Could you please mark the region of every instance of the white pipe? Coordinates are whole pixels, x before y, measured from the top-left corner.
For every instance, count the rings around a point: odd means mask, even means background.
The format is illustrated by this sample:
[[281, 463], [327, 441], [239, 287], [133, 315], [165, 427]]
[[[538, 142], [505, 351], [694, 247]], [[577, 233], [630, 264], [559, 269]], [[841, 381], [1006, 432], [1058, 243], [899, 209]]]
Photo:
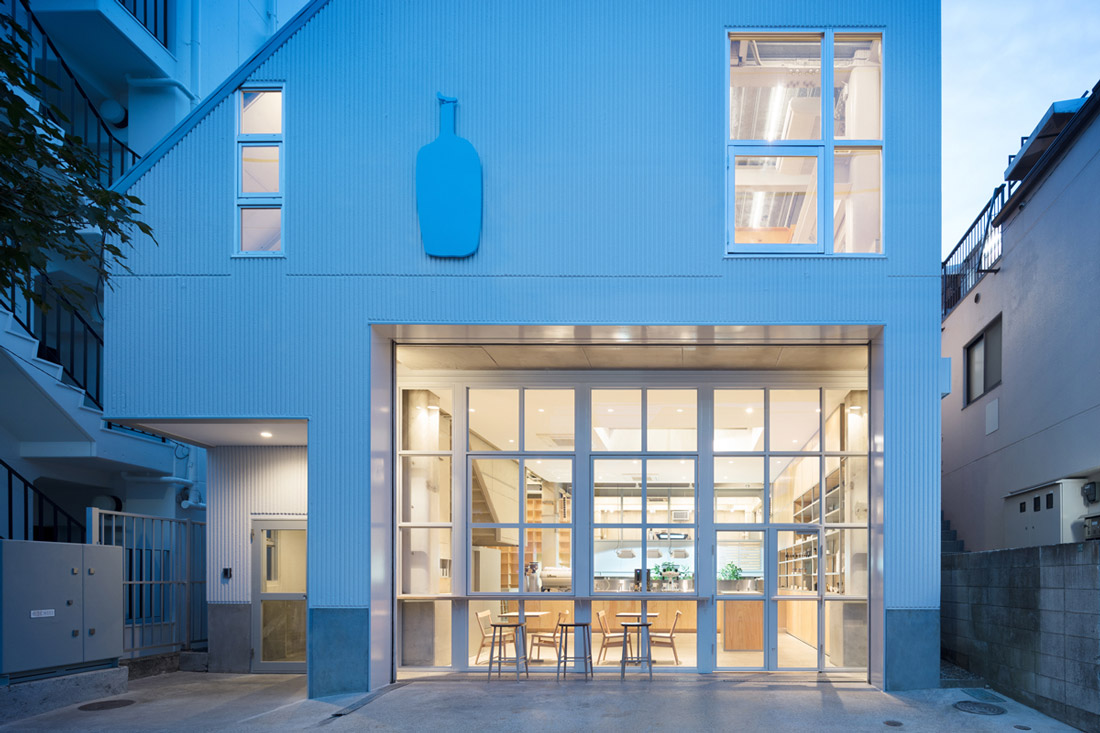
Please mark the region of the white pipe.
[[145, 88], [152, 88], [169, 86], [178, 88], [181, 91], [194, 103], [198, 98], [187, 86], [177, 79], [173, 78], [134, 78], [127, 74], [126, 80], [130, 87]]
[[122, 478], [128, 481], [140, 482], [177, 484], [189, 488], [193, 486], [195, 482], [190, 480], [172, 476], [140, 476], [125, 472], [121, 472]]
[[206, 510], [206, 506], [205, 502], [193, 502], [189, 500], [183, 500], [181, 503], [181, 507], [184, 509], [190, 509], [192, 508], [205, 511]]

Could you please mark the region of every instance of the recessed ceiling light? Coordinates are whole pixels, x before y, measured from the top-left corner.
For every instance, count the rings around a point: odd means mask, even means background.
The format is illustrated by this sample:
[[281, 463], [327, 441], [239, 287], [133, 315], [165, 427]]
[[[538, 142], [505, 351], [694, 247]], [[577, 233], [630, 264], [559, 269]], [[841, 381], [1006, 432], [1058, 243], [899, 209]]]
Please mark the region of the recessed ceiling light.
[[437, 411], [441, 408], [438, 407], [440, 406], [430, 405], [426, 408], [430, 411]]
[[514, 439], [509, 439], [508, 441], [509, 443], [513, 443], [515, 442]]
[[470, 407], [468, 410], [469, 413], [473, 413], [476, 412], [475, 408]]
[[753, 412], [753, 408], [751, 407], [749, 407], [745, 409], [746, 414], [752, 414]]
[[676, 411], [678, 413], [682, 413], [685, 411], [681, 408], [677, 408]]
[[267, 431], [264, 431], [260, 433], [261, 437], [266, 439], [271, 437], [272, 439], [273, 435], [272, 433]]
[[544, 412], [544, 408], [538, 408], [537, 412], [542, 413]]
[[815, 408], [815, 413], [820, 413], [821, 411], [821, 409], [819, 408]]
[[612, 408], [608, 408], [607, 411], [609, 413], [613, 413], [614, 411], [614, 409]]
[[860, 410], [861, 408], [861, 406], [857, 405], [852, 405], [850, 408], [850, 410]]

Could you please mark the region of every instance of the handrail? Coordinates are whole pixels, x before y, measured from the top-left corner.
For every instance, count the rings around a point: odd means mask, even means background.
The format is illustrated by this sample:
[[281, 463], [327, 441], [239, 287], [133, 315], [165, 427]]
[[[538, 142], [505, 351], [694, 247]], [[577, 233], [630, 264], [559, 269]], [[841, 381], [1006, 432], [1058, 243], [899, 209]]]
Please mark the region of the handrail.
[[[102, 410], [102, 360], [104, 343], [102, 337], [88, 322], [74, 305], [50, 284], [48, 276], [42, 274], [33, 279], [25, 272], [20, 278], [14, 278], [6, 290], [0, 289], [0, 306], [7, 308], [24, 331], [39, 342], [38, 357], [59, 365], [70, 382], [84, 391], [89, 400]], [[47, 305], [46, 309], [39, 308], [26, 293], [33, 288]]]
[[164, 46], [168, 48], [168, 33], [167, 0], [117, 0], [121, 5]]
[[1001, 256], [1000, 228], [991, 224], [1000, 212], [1015, 188], [1015, 181], [997, 187], [970, 227], [941, 265], [941, 318], [946, 317], [957, 304], [967, 295], [988, 272], [993, 271], [992, 266]]
[[[62, 541], [83, 543], [85, 538], [85, 526], [46, 496], [0, 458], [0, 467], [6, 470], [7, 500], [7, 539], [20, 540], [29, 540]], [[65, 537], [63, 540], [60, 521], [64, 520]], [[21, 509], [22, 519], [17, 525], [15, 519]], [[53, 529], [53, 537], [48, 537], [47, 529]], [[47, 517], [51, 517], [53, 522], [47, 523], [43, 520]], [[17, 498], [17, 488], [22, 490]]]
[[[45, 112], [61, 129], [80, 138], [101, 160], [100, 181], [105, 186], [109, 186], [126, 172], [140, 157], [113, 134], [29, 8], [27, 0], [0, 0], [0, 12], [9, 15], [14, 25], [26, 30], [30, 36], [26, 51], [38, 73], [57, 84], [57, 88], [40, 87], [39, 96], [47, 105]], [[67, 120], [58, 118], [49, 105], [58, 110]], [[56, 69], [48, 68], [56, 64]]]

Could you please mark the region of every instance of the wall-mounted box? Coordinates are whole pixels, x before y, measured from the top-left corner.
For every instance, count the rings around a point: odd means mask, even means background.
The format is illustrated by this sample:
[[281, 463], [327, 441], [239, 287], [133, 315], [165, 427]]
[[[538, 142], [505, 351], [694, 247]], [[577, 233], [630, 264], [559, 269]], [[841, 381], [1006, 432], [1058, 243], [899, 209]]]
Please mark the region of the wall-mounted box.
[[1086, 481], [1080, 479], [1064, 479], [1042, 486], [1011, 493], [1005, 496], [1004, 519], [1004, 546], [1009, 548], [1080, 542], [1084, 540], [1084, 522], [1087, 506], [1081, 494], [1081, 488]]
[[0, 675], [8, 677], [117, 659], [122, 653], [123, 593], [123, 556], [121, 547], [44, 542], [0, 540]]

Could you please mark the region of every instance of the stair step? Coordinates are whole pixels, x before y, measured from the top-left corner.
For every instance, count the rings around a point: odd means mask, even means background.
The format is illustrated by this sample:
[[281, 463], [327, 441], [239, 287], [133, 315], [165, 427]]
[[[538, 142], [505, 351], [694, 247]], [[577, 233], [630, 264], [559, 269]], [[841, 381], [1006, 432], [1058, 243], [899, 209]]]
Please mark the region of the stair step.
[[958, 539], [957, 530], [942, 530], [941, 533], [941, 541], [954, 541]]
[[962, 540], [955, 540], [953, 541], [941, 541], [941, 553], [945, 553], [949, 554], [954, 553], [959, 553], [964, 551], [963, 546], [964, 544]]
[[951, 529], [951, 524], [950, 520], [942, 519], [941, 517], [941, 530], [947, 531]]

